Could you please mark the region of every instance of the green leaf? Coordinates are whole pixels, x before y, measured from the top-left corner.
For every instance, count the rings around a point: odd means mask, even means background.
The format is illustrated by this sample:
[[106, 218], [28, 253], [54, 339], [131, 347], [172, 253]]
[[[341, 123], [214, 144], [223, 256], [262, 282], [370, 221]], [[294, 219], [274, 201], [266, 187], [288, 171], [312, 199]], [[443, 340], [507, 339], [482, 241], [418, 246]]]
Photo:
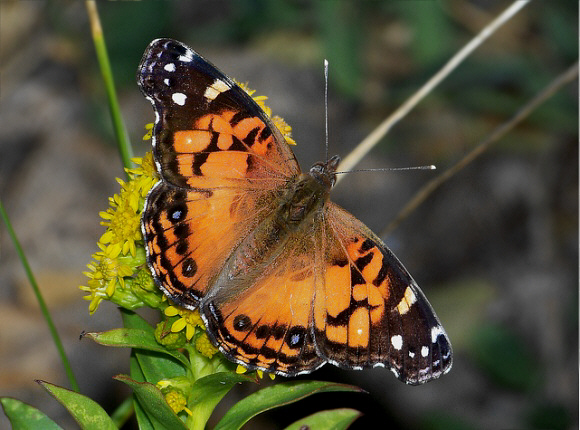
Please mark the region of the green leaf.
[[98, 403], [85, 396], [75, 392], [49, 383], [44, 381], [36, 381], [45, 389], [58, 401], [64, 406], [78, 423], [82, 429], [89, 430], [116, 430], [117, 428], [112, 420]]
[[125, 383], [132, 388], [141, 406], [151, 421], [154, 429], [187, 429], [181, 420], [172, 410], [169, 406], [160, 390], [152, 384], [145, 382], [138, 382], [125, 375], [118, 375], [114, 378]]
[[190, 419], [192, 429], [203, 429], [216, 406], [221, 400], [231, 389], [235, 385], [242, 382], [255, 382], [255, 379], [246, 375], [229, 372], [220, 372], [203, 377], [197, 380], [193, 385], [189, 405], [192, 415]]
[[364, 390], [354, 386], [320, 381], [292, 381], [264, 388], [253, 394], [245, 398], [233, 406], [224, 416], [216, 426], [215, 430], [226, 430], [238, 429], [249, 420], [258, 414], [273, 408], [289, 404], [320, 392], [353, 391], [363, 392]]
[[[139, 430], [153, 430], [154, 428], [153, 424], [151, 420], [140, 403], [139, 400], [135, 394], [133, 394], [133, 399], [135, 414], [138, 424]], [[130, 374], [132, 379], [138, 382], [144, 382], [145, 378], [143, 374], [138, 361], [133, 350], [133, 352], [130, 357]]]
[[[159, 352], [141, 349], [143, 350], [134, 349], [132, 353], [136, 360], [139, 366], [141, 375], [144, 379], [143, 380], [154, 384], [161, 380], [185, 375], [187, 366], [177, 361], [173, 356], [169, 357], [167, 355], [170, 351]], [[154, 329], [144, 319], [134, 312], [121, 309], [121, 314], [124, 326], [129, 329], [142, 330], [154, 337]], [[135, 369], [132, 365], [131, 375], [137, 380], [140, 380], [133, 373]]]
[[356, 410], [347, 408], [321, 411], [299, 420], [290, 425], [284, 430], [298, 430], [306, 428], [308, 429], [339, 430], [347, 429], [362, 413]]
[[136, 313], [132, 311], [121, 308], [119, 308], [121, 315], [124, 327], [128, 328], [139, 329], [150, 332], [152, 334], [154, 334], [154, 328], [145, 320], [141, 316]]
[[[130, 372], [133, 383], [141, 383], [145, 382], [156, 383], [162, 379], [185, 375], [186, 371], [183, 365], [163, 353], [141, 349], [141, 350], [133, 348], [130, 359]], [[155, 415], [150, 413], [148, 405], [146, 403], [146, 397], [140, 397], [135, 394], [134, 399], [135, 416], [141, 430], [152, 430], [157, 428], [161, 428], [157, 422]], [[154, 328], [135, 312], [120, 308], [124, 327], [128, 329], [141, 330], [154, 338]], [[166, 404], [165, 400], [162, 401]]]
[[103, 332], [93, 333], [88, 333], [85, 335], [101, 345], [117, 347], [128, 347], [157, 352], [168, 355], [180, 361], [185, 367], [190, 365], [185, 355], [177, 351], [169, 350], [157, 342], [152, 332], [148, 330], [127, 328], [119, 328]]
[[13, 398], [4, 397], [0, 399], [3, 409], [11, 424], [13, 430], [62, 430], [62, 428], [39, 410], [25, 403]]
[[139, 350], [134, 350], [134, 354], [137, 360], [146, 381], [154, 384], [163, 379], [167, 379], [174, 378], [186, 375], [186, 369], [178, 362], [172, 358], [168, 358], [166, 355], [151, 351], [140, 352]]

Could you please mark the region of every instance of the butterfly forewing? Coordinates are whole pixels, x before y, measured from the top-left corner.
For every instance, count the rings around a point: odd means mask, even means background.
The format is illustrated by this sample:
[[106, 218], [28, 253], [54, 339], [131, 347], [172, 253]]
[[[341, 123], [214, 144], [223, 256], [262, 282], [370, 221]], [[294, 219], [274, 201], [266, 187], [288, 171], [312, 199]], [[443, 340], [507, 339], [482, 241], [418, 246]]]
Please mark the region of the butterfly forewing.
[[315, 340], [321, 353], [338, 366], [352, 368], [383, 366], [390, 368], [397, 377], [406, 383], [419, 384], [438, 377], [450, 369], [452, 360], [451, 347], [447, 336], [429, 303], [413, 279], [392, 252], [360, 221], [343, 209], [329, 202], [326, 208], [326, 250], [327, 266], [323, 296], [317, 295], [317, 300], [325, 301], [324, 305], [315, 304], [316, 309]]
[[274, 202], [268, 190], [262, 192], [230, 189], [184, 189], [161, 181], [149, 193], [142, 221], [149, 265], [153, 270], [154, 277], [161, 289], [180, 305], [191, 308], [196, 307], [209, 288], [212, 277], [218, 273], [226, 260], [244, 237], [255, 228], [263, 217], [274, 209], [265, 202]]

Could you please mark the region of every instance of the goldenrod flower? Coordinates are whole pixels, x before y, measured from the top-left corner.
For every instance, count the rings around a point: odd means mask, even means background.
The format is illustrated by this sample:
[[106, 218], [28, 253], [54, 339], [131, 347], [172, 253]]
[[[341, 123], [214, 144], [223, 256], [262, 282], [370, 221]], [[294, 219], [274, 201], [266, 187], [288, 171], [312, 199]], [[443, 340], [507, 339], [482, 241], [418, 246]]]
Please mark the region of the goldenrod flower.
[[120, 194], [115, 194], [109, 201], [111, 207], [105, 211], [100, 212], [100, 216], [105, 220], [100, 223], [108, 228], [99, 241], [111, 248], [110, 253], [115, 257], [121, 254], [126, 255], [129, 253], [135, 257], [135, 242], [142, 239], [140, 228], [140, 218], [141, 214], [140, 201], [141, 196], [139, 190], [134, 181], [125, 182], [121, 179], [117, 179], [121, 186], [121, 190]]
[[208, 358], [212, 358], [214, 354], [218, 353], [218, 349], [212, 344], [207, 335], [204, 331], [196, 340], [195, 344], [197, 351]]
[[164, 395], [166, 401], [170, 407], [176, 414], [184, 410], [191, 417], [192, 413], [187, 407], [187, 400], [185, 396], [179, 391], [175, 390], [171, 390]]
[[[159, 177], [153, 159], [152, 152], [148, 151], [143, 158], [132, 158], [133, 163], [135, 163], [138, 167], [127, 169], [126, 170], [131, 178], [131, 182], [134, 182], [142, 198], [144, 198], [155, 183], [159, 181]], [[144, 201], [140, 205], [142, 208]]]
[[291, 137], [292, 128], [281, 116], [275, 116], [271, 118], [276, 127], [278, 128], [285, 139], [287, 144], [292, 145], [296, 145], [295, 140]]
[[99, 243], [98, 244], [102, 251], [96, 253], [92, 255], [93, 261], [86, 266], [91, 270], [82, 273], [89, 278], [86, 286], [80, 286], [82, 290], [90, 293], [90, 295], [85, 297], [86, 300], [90, 300], [89, 310], [91, 314], [96, 310], [101, 300], [105, 298], [111, 298], [114, 294], [118, 283], [123, 288], [125, 284], [125, 277], [133, 275], [133, 269], [129, 265], [124, 263], [112, 255], [109, 248], [106, 248], [103, 244]]
[[191, 340], [195, 332], [195, 328], [199, 326], [202, 330], [206, 330], [198, 310], [191, 311], [187, 309], [174, 306], [168, 306], [164, 311], [164, 315], [171, 317], [179, 315], [182, 317], [178, 319], [172, 324], [171, 331], [174, 332], [179, 332], [185, 328], [187, 340]]
[[[247, 368], [240, 364], [239, 363], [235, 371], [236, 371], [237, 374], [243, 374], [247, 372], [248, 370]], [[264, 375], [263, 371], [257, 368], [256, 373], [260, 379], [263, 379]], [[272, 373], [267, 372], [267, 375], [271, 378], [269, 379], [274, 380], [276, 375]]]
[[147, 130], [146, 134], [143, 136], [143, 140], [150, 140], [152, 137], [152, 132], [154, 124], [153, 123], [149, 123], [145, 125], [145, 129]]
[[176, 333], [169, 330], [166, 326], [167, 321], [163, 321], [158, 323], [155, 329], [154, 334], [156, 341], [160, 344], [166, 347], [171, 350], [179, 349], [184, 347], [187, 341], [185, 334], [182, 332], [178, 332]]

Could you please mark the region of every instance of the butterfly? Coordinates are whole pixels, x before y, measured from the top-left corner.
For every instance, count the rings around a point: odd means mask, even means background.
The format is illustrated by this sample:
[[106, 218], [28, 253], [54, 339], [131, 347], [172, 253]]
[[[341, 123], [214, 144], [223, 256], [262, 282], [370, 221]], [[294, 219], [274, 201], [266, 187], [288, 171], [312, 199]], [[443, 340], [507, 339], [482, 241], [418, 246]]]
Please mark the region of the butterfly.
[[152, 139], [154, 160], [161, 179], [147, 196], [141, 222], [148, 263], [157, 286], [175, 303], [187, 309], [199, 309], [210, 339], [228, 359], [246, 367], [287, 376], [309, 373], [327, 363], [346, 369], [359, 369], [380, 366], [389, 368], [398, 379], [410, 384], [424, 383], [450, 371], [453, 353], [447, 334], [421, 290], [404, 267], [378, 236], [352, 215], [329, 200], [339, 156], [315, 164], [304, 174], [280, 130], [258, 104], [238, 85], [192, 49], [173, 39], [156, 39], [147, 47], [138, 70], [138, 83], [143, 94], [153, 104], [155, 116]]

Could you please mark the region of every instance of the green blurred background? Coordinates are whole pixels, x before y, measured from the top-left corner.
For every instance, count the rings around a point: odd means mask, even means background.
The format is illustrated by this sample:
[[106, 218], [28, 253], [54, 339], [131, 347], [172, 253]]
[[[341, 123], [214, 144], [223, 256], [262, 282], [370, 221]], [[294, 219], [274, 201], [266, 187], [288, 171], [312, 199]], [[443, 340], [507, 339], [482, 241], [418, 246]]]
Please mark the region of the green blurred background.
[[[513, 131], [427, 199], [386, 240], [423, 289], [449, 333], [455, 351], [454, 369], [440, 380], [418, 387], [404, 386], [383, 369], [359, 372], [338, 370], [329, 365], [306, 378], [346, 382], [363, 387], [369, 394], [326, 394], [265, 414], [247, 424], [248, 429], [281, 429], [296, 419], [326, 408], [353, 407], [365, 413], [351, 428], [426, 429], [578, 429], [578, 85], [566, 86]], [[186, 43], [232, 77], [269, 96], [268, 105], [293, 127], [297, 156], [304, 169], [324, 157], [323, 58], [330, 61], [329, 125], [330, 153], [344, 155], [429, 78], [476, 33], [511, 3], [506, 1], [362, 1], [202, 0], [198, 1], [98, 2], [123, 113], [137, 155], [149, 150], [149, 142], [143, 142], [144, 125], [154, 119], [150, 105], [141, 95], [134, 79], [144, 47], [154, 38], [171, 37]], [[110, 376], [128, 371], [128, 353], [77, 341], [80, 330], [97, 331], [121, 325], [115, 307], [105, 302], [92, 318], [77, 288], [101, 230], [98, 215], [118, 186], [113, 178], [123, 176], [83, 1], [3, 1], [0, 7], [0, 193], [54, 314], [83, 391], [112, 411], [128, 392]], [[439, 171], [349, 174], [334, 191], [333, 198], [379, 233], [423, 184], [457, 161], [578, 58], [578, 5], [577, 1], [534, 1], [496, 33], [397, 126], [357, 168], [376, 168], [436, 164]], [[37, 406], [66, 426], [72, 425], [66, 414], [33, 380], [38, 378], [66, 385], [65, 377], [4, 228], [0, 229], [0, 394], [13, 396]], [[216, 411], [217, 415], [257, 387], [248, 385], [235, 388]]]

